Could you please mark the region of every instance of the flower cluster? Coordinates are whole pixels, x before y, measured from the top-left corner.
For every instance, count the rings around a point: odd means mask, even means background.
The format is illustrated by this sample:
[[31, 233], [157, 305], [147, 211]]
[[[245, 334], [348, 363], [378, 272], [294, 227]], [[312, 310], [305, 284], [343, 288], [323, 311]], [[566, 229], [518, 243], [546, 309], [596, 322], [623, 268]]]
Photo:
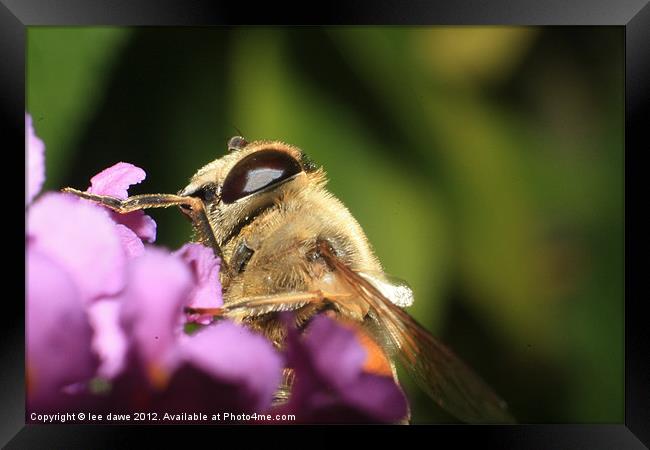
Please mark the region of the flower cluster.
[[[156, 222], [142, 211], [121, 215], [69, 194], [48, 191], [37, 198], [45, 177], [44, 144], [35, 134], [30, 116], [26, 114], [26, 140], [28, 180], [26, 197], [27, 217], [26, 244], [27, 271], [26, 322], [27, 413], [74, 411], [82, 407], [99, 412], [128, 412], [132, 411], [269, 413], [275, 410], [294, 414], [298, 422], [397, 422], [407, 415], [408, 406], [402, 392], [392, 378], [363, 372], [365, 352], [352, 331], [325, 317], [316, 317], [302, 334], [290, 327], [286, 351], [280, 352], [265, 338], [234, 322], [183, 313], [186, 307], [216, 308], [222, 304], [219, 270], [220, 262], [211, 249], [191, 242], [174, 252], [152, 245], [156, 237]], [[88, 192], [127, 199], [129, 187], [145, 179], [145, 171], [130, 164], [119, 163], [92, 177]], [[294, 369], [296, 382], [288, 404], [273, 407], [272, 401], [286, 366]]]

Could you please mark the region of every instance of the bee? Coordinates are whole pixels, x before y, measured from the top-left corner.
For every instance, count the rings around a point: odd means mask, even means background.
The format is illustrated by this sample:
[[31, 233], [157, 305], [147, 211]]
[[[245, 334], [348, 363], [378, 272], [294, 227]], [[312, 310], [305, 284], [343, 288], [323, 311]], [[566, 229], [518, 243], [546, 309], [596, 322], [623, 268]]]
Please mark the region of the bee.
[[[293, 310], [297, 327], [302, 327], [318, 313], [327, 314], [352, 327], [368, 354], [364, 370], [378, 375], [391, 376], [397, 381], [395, 361], [400, 361], [426, 393], [441, 407], [460, 420], [469, 423], [506, 423], [514, 421], [505, 404], [482, 379], [407, 313], [403, 308], [413, 303], [413, 293], [405, 283], [395, 281], [385, 273], [360, 225], [343, 203], [326, 189], [327, 178], [323, 168], [316, 165], [297, 147], [278, 141], [248, 141], [238, 136], [228, 140], [228, 153], [199, 169], [186, 187], [175, 194], [144, 194], [122, 199], [92, 194], [68, 188], [62, 190], [105, 206], [121, 214], [148, 208], [176, 206], [189, 218], [195, 231], [195, 240], [212, 248], [221, 261], [221, 279], [224, 303], [220, 308], [194, 309], [189, 311], [233, 319], [263, 334], [278, 347], [282, 347], [286, 329], [279, 313]], [[286, 400], [290, 394], [292, 375], [288, 368], [277, 396], [278, 401]]]

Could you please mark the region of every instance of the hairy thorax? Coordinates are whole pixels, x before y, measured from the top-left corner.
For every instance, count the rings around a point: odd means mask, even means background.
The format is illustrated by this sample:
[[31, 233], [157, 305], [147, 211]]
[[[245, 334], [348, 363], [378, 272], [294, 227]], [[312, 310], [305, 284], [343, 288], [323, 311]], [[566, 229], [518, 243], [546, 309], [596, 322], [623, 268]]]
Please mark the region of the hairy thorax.
[[[224, 250], [224, 256], [230, 260], [231, 274], [224, 280], [224, 300], [226, 304], [241, 298], [295, 292], [321, 291], [326, 296], [343, 296], [339, 313], [360, 320], [368, 313], [366, 304], [351, 296], [349, 287], [319, 256], [316, 250], [318, 241], [327, 241], [339, 258], [349, 263], [353, 269], [372, 272], [381, 271], [381, 266], [372, 251], [359, 225], [341, 203], [324, 189], [313, 191], [296, 192], [279, 200], [243, 227]], [[246, 320], [249, 326], [262, 332], [278, 344], [282, 339], [281, 327], [276, 313]], [[297, 311], [296, 320], [299, 326], [325, 307], [324, 303], [302, 307]], [[304, 202], [303, 195], [310, 196], [310, 202]]]

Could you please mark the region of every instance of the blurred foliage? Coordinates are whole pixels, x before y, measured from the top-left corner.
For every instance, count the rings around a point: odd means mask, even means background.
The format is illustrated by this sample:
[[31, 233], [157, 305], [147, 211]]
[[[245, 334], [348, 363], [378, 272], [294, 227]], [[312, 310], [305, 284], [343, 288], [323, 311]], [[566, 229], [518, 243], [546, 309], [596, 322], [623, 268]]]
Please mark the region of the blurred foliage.
[[27, 107], [38, 127], [39, 136], [47, 142], [48, 156], [47, 176], [48, 182], [45, 188], [55, 188], [52, 182], [65, 176], [62, 172], [73, 165], [69, 158], [73, 157], [70, 150], [74, 141], [84, 130], [102, 96], [111, 66], [121, 46], [129, 36], [129, 29], [105, 28], [57, 28], [40, 27], [30, 29], [28, 35], [27, 86]]
[[[623, 422], [623, 29], [614, 27], [387, 27], [158, 29], [154, 28], [32, 28], [28, 30], [28, 110], [34, 116], [36, 129], [47, 145], [48, 189], [88, 186], [90, 176], [122, 159], [145, 168], [149, 178], [135, 192], [176, 192], [199, 167], [223, 154], [228, 137], [241, 133], [249, 139], [279, 139], [302, 147], [329, 172], [331, 190], [346, 204], [365, 229], [387, 271], [410, 282], [417, 297], [411, 313], [474, 367], [508, 402], [520, 422]], [[187, 239], [191, 229], [179, 213], [152, 211], [159, 224], [159, 243], [175, 249]], [[451, 420], [402, 375], [416, 423]]]

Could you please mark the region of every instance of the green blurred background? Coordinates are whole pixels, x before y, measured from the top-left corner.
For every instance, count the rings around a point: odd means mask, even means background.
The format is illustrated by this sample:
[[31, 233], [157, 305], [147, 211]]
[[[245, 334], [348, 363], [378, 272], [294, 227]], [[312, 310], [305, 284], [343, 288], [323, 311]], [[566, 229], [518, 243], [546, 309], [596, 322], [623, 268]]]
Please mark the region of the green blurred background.
[[[70, 186], [86, 189], [92, 175], [121, 160], [144, 167], [149, 178], [131, 192], [177, 192], [200, 166], [224, 154], [227, 138], [239, 134], [252, 139], [278, 139], [300, 146], [329, 172], [331, 189], [360, 221], [387, 271], [410, 282], [417, 298], [410, 312], [481, 374], [510, 405], [520, 423], [623, 422], [623, 105], [623, 27], [489, 27], [171, 28], [28, 28], [28, 109], [47, 148], [47, 190]], [[160, 226], [158, 243], [176, 249], [190, 236], [189, 223], [176, 211], [151, 211]], [[414, 423], [452, 421], [401, 375], [411, 400]]]

